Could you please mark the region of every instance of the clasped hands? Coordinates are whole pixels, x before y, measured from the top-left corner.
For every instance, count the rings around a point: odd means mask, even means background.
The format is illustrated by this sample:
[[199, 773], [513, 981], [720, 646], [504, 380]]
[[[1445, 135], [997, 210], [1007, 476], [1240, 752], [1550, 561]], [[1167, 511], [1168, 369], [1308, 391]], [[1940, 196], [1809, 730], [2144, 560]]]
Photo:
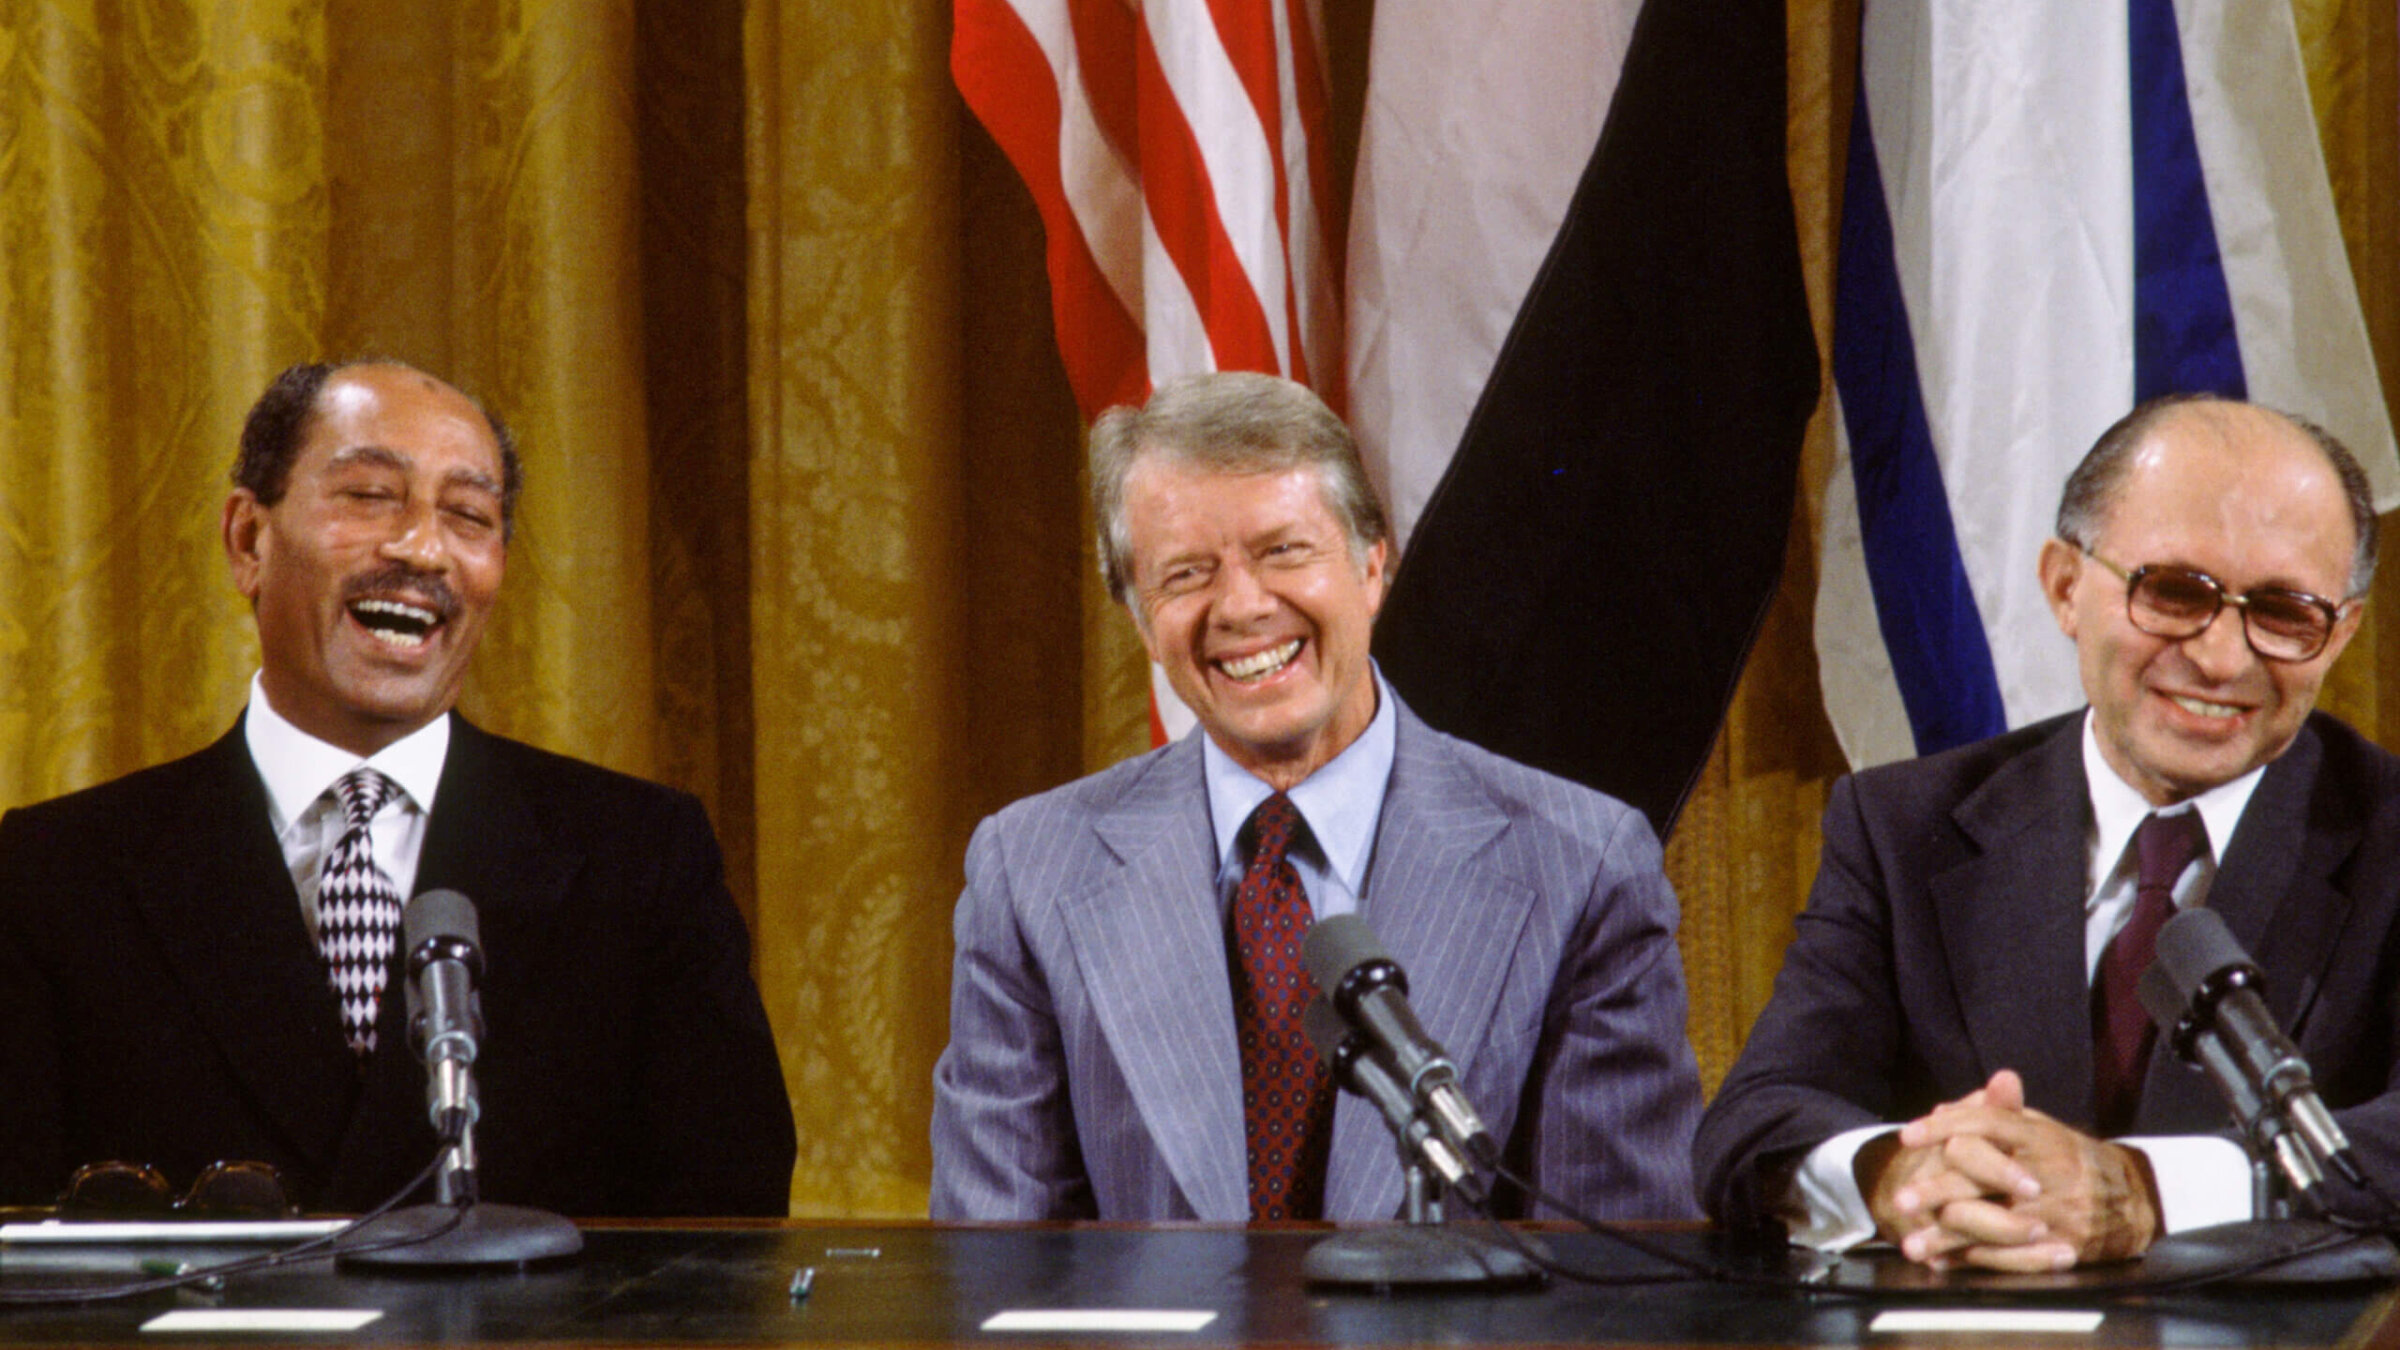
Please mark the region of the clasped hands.
[[1909, 1259], [1938, 1269], [1964, 1265], [2010, 1271], [2049, 1271], [2139, 1255], [2157, 1237], [2160, 1225], [2155, 1182], [2140, 1152], [2086, 1135], [2026, 1106], [2019, 1074], [2001, 1069], [1981, 1088], [1907, 1123], [1899, 1132], [1876, 1139], [1859, 1152], [1854, 1171], [1882, 1237], [1894, 1242]]

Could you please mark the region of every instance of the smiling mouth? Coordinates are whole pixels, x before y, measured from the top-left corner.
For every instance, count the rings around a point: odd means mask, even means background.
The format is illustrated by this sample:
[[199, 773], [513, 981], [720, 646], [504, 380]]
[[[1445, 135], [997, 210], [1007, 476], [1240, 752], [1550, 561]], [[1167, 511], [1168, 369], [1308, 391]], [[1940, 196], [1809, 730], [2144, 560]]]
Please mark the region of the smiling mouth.
[[411, 650], [421, 647], [443, 621], [441, 613], [425, 607], [391, 599], [369, 598], [352, 601], [348, 607], [350, 614], [367, 632], [384, 644], [398, 649]]
[[1303, 644], [1302, 639], [1293, 639], [1288, 642], [1238, 659], [1221, 660], [1215, 663], [1218, 669], [1237, 682], [1249, 683], [1263, 679], [1281, 670], [1296, 657]]
[[2219, 719], [2231, 719], [2239, 716], [2246, 710], [2236, 706], [2212, 702], [2188, 696], [2178, 695], [2167, 695], [2180, 708], [2198, 716]]

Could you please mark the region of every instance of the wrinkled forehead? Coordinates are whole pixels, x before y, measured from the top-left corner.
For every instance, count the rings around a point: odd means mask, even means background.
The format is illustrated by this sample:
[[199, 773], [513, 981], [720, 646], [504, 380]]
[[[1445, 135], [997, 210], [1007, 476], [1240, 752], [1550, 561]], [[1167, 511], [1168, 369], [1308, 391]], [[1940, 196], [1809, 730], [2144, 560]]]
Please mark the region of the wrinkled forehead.
[[[2229, 550], [2249, 556], [2254, 566], [2307, 574], [2317, 585], [2338, 588], [2346, 584], [2356, 542], [2348, 501], [2336, 468], [2312, 439], [2281, 416], [2243, 404], [2203, 404], [2180, 409], [2147, 432], [2129, 456], [2127, 468], [2099, 525], [2102, 543], [2111, 548]], [[2130, 562], [2180, 561], [2207, 566], [2208, 557], [2144, 557]]]
[[498, 485], [502, 474], [501, 452], [488, 418], [473, 401], [441, 380], [409, 367], [377, 365], [348, 368], [335, 374], [318, 393], [305, 435], [307, 445], [337, 458], [363, 457], [406, 463], [425, 457], [440, 458], [445, 475], [463, 470]]

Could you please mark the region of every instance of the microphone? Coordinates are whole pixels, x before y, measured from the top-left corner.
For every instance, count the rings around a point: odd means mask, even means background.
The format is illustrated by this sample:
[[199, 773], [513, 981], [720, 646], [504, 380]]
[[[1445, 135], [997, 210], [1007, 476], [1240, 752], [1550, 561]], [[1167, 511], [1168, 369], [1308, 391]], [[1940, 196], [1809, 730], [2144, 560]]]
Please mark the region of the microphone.
[[1303, 1012], [1303, 1027], [1337, 1084], [1368, 1099], [1379, 1109], [1405, 1154], [1423, 1160], [1451, 1190], [1467, 1188], [1472, 1178], [1468, 1164], [1419, 1112], [1415, 1100], [1372, 1051], [1366, 1037], [1353, 1031], [1321, 993], [1310, 1001]]
[[2322, 1165], [2329, 1164], [2347, 1181], [2362, 1187], [2367, 1184], [2347, 1139], [2315, 1091], [2309, 1066], [2276, 1023], [2260, 995], [2263, 975], [2214, 912], [2198, 907], [2173, 916], [2158, 933], [2155, 962], [2138, 985], [2142, 1003], [2171, 1038], [2178, 1057], [2199, 1064], [2219, 1090], [2239, 1124], [2275, 1159], [2296, 1192], [2308, 1195], [2323, 1181]]
[[439, 889], [420, 894], [406, 904], [402, 918], [402, 941], [407, 954], [406, 1004], [412, 1048], [428, 1069], [427, 1096], [429, 1120], [444, 1143], [458, 1144], [479, 1115], [479, 1103], [472, 1072], [483, 1027], [476, 984], [483, 970], [476, 910], [469, 899], [455, 890]]
[[2272, 1157], [2297, 1194], [2311, 1194], [2323, 1180], [2323, 1171], [2284, 1122], [2272, 1110], [2223, 1039], [2186, 1017], [2188, 1001], [2161, 965], [2153, 964], [2138, 981], [2139, 999], [2161, 1029], [2169, 1033], [2177, 1056], [2200, 1067], [2224, 1100], [2232, 1117], [2261, 1156]]
[[440, 1142], [434, 1173], [434, 1201], [368, 1217], [354, 1230], [359, 1240], [337, 1252], [340, 1263], [347, 1266], [429, 1268], [509, 1266], [522, 1270], [535, 1262], [571, 1256], [583, 1250], [582, 1236], [572, 1222], [546, 1210], [480, 1200], [474, 1132], [480, 1108], [472, 1068], [484, 1030], [476, 984], [484, 969], [476, 910], [466, 896], [439, 888], [414, 897], [402, 911], [402, 942], [407, 954], [407, 1008], [412, 1046], [428, 1068], [427, 1110]]
[[1407, 977], [1360, 916], [1350, 913], [1322, 920], [1312, 925], [1302, 947], [1302, 962], [1322, 993], [1349, 1025], [1363, 1032], [1412, 1101], [1427, 1111], [1444, 1139], [1458, 1152], [1486, 1167], [1498, 1163], [1499, 1146], [1457, 1082], [1457, 1070], [1444, 1048], [1424, 1031], [1407, 1000]]

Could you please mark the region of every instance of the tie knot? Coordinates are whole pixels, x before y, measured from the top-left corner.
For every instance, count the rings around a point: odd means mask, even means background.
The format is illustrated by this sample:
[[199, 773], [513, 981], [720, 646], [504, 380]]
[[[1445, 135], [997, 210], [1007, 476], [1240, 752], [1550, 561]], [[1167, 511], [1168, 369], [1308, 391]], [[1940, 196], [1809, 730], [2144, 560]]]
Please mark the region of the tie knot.
[[1285, 793], [1278, 791], [1273, 793], [1255, 809], [1247, 825], [1251, 839], [1252, 859], [1279, 860], [1286, 852], [1302, 820], [1295, 805]]
[[2170, 887], [2189, 863], [2206, 852], [2208, 846], [2204, 825], [2197, 809], [2168, 814], [2152, 813], [2137, 829], [2135, 837], [2139, 887]]
[[343, 776], [335, 785], [335, 790], [341, 802], [347, 823], [354, 828], [363, 827], [400, 791], [394, 781], [372, 768], [363, 766]]

